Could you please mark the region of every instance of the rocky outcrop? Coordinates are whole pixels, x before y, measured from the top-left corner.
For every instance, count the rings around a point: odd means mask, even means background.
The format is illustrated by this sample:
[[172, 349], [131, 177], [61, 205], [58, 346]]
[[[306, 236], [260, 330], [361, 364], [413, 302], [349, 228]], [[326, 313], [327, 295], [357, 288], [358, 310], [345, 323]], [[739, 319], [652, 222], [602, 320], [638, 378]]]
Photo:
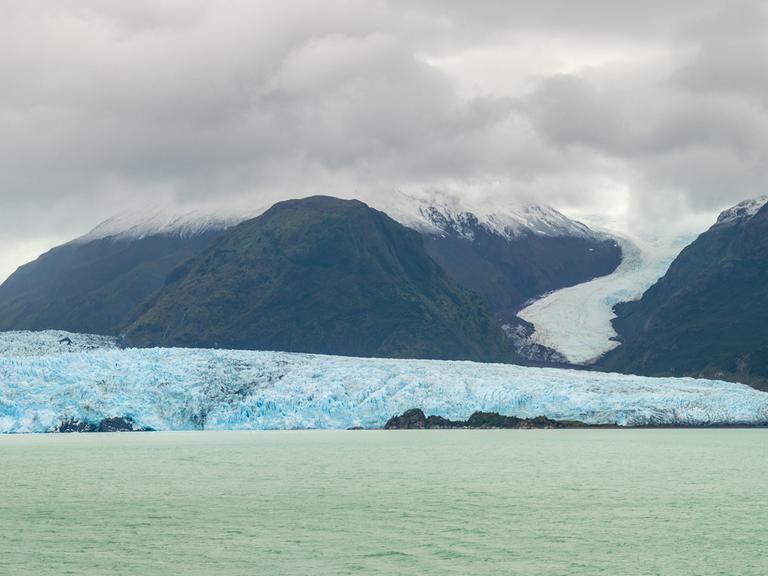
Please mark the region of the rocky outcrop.
[[547, 347], [533, 341], [533, 336], [535, 329], [531, 323], [519, 318], [515, 318], [502, 325], [502, 330], [509, 340], [514, 350], [518, 356], [521, 364], [545, 365], [560, 365], [564, 366], [569, 364], [568, 359], [562, 354], [553, 349]]
[[58, 433], [70, 433], [93, 432], [98, 431], [98, 426], [90, 423], [81, 421], [76, 419], [66, 420], [60, 423], [59, 427], [54, 431]]
[[559, 421], [550, 419], [544, 416], [540, 416], [533, 418], [519, 418], [512, 416], [506, 416], [491, 412], [475, 412], [465, 421], [457, 421], [434, 415], [426, 416], [421, 409], [409, 409], [401, 415], [390, 418], [385, 425], [385, 430], [412, 429], [455, 429], [459, 428], [480, 429], [541, 429], [564, 428], [579, 428], [590, 426], [580, 421]]
[[103, 419], [97, 423], [86, 422], [81, 420], [73, 419], [63, 421], [55, 431], [56, 433], [109, 432], [134, 432], [151, 431], [151, 428], [141, 426], [136, 423], [129, 417], [110, 417]]
[[426, 429], [426, 417], [424, 413], [421, 409], [411, 409], [406, 411], [401, 416], [394, 416], [388, 420], [385, 426], [385, 429]]

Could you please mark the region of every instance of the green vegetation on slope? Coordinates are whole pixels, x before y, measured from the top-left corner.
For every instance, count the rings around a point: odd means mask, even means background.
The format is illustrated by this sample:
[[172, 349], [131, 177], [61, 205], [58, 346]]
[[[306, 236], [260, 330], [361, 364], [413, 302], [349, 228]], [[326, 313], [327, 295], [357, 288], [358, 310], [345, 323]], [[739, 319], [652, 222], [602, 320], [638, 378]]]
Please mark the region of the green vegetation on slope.
[[167, 345], [265, 349], [364, 356], [409, 357], [482, 360], [487, 361], [510, 359], [501, 333], [484, 302], [452, 281], [427, 254], [420, 235], [358, 201], [314, 197], [278, 203], [263, 215], [226, 231], [219, 241], [172, 274], [165, 288], [147, 304], [144, 312], [127, 330], [127, 342], [139, 345]]
[[108, 238], [82, 243], [74, 242], [55, 248], [19, 269], [0, 286], [0, 330], [37, 330], [56, 329], [75, 332], [116, 335], [120, 328], [134, 319], [136, 308], [164, 285], [167, 275], [179, 265], [211, 244], [218, 236], [218, 231], [189, 238], [161, 235], [136, 240]]

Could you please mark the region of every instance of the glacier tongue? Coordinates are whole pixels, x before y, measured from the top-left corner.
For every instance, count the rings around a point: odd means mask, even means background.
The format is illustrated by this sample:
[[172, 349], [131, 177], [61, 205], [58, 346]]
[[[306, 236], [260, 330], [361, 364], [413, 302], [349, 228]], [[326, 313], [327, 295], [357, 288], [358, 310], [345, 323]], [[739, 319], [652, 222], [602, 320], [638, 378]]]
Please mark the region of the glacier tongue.
[[589, 364], [619, 345], [611, 321], [615, 316], [613, 309], [616, 304], [637, 299], [666, 272], [672, 262], [682, 249], [693, 240], [694, 236], [685, 234], [646, 241], [622, 239], [623, 261], [613, 273], [584, 283], [552, 292], [533, 302], [518, 313], [519, 317], [534, 325], [535, 330], [530, 338], [531, 342], [554, 350], [566, 357], [569, 362], [576, 364]]
[[414, 407], [454, 419], [466, 419], [473, 411], [482, 410], [523, 417], [543, 415], [556, 419], [576, 419], [591, 423], [650, 424], [768, 423], [768, 395], [739, 384], [694, 379], [650, 378], [592, 372], [459, 362], [349, 358], [272, 352], [180, 349], [114, 349], [108, 348], [80, 352], [0, 356], [0, 433], [44, 432], [56, 429], [63, 420], [76, 420], [95, 423], [112, 416], [131, 417], [137, 424], [159, 430], [224, 429], [261, 429], [381, 427], [388, 417]]

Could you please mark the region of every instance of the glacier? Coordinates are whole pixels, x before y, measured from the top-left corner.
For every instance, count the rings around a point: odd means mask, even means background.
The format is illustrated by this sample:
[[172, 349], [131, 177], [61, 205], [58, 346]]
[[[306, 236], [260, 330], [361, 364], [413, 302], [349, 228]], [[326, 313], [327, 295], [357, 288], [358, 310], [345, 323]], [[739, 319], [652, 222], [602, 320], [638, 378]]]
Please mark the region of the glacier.
[[118, 348], [118, 339], [114, 337], [88, 334], [79, 334], [58, 330], [45, 330], [43, 331], [14, 331], [0, 332], [0, 358], [13, 357], [46, 356], [46, 355]]
[[534, 331], [529, 338], [530, 342], [552, 349], [563, 355], [571, 364], [590, 364], [619, 345], [611, 322], [615, 316], [613, 309], [616, 304], [638, 299], [652, 285], [665, 274], [672, 262], [684, 247], [695, 239], [694, 234], [685, 234], [643, 239], [615, 234], [623, 252], [622, 262], [612, 274], [584, 283], [552, 292], [534, 301], [519, 312], [518, 316], [534, 326]]
[[[703, 220], [696, 219], [680, 222], [677, 232], [640, 230], [633, 234], [617, 232], [627, 227], [616, 215], [586, 216], [598, 234], [601, 230], [617, 239], [622, 248], [623, 260], [613, 273], [588, 282], [549, 293], [531, 302], [517, 315], [534, 326], [534, 331], [527, 339], [526, 345], [538, 345], [556, 351], [571, 363], [584, 365], [593, 363], [606, 353], [620, 345], [611, 322], [615, 317], [613, 309], [616, 304], [639, 299], [648, 288], [665, 275], [671, 264], [684, 248], [696, 239], [703, 227]], [[768, 195], [744, 201], [720, 213], [713, 226], [721, 226], [751, 218], [768, 202]]]
[[616, 423], [623, 426], [657, 424], [682, 425], [737, 424], [752, 425], [768, 423], [768, 395], [742, 384], [684, 378], [652, 378], [585, 371], [443, 361], [348, 358], [295, 353], [199, 349], [120, 349], [108, 338], [74, 335], [73, 346], [81, 339], [91, 348], [61, 351], [55, 333], [2, 335], [6, 342], [0, 361], [0, 433], [29, 433], [54, 431], [62, 421], [77, 420], [96, 424], [108, 417], [128, 417], [141, 426], [157, 430], [306, 429], [379, 428], [392, 416], [413, 407], [453, 419], [466, 419], [473, 411], [482, 410], [523, 417], [546, 416], [557, 420], [574, 419], [592, 423]]

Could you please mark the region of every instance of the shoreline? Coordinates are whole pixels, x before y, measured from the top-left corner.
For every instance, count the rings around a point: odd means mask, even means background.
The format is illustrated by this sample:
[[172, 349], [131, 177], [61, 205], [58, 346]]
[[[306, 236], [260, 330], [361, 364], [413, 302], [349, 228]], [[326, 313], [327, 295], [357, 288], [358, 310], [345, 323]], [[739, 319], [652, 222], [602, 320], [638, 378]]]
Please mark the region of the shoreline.
[[768, 428], [768, 422], [752, 423], [651, 424], [623, 425], [616, 423], [606, 423], [592, 424], [576, 420], [557, 420], [542, 416], [531, 418], [523, 418], [502, 415], [498, 413], [476, 411], [466, 420], [453, 420], [437, 415], [426, 416], [422, 409], [414, 408], [392, 417], [381, 427], [356, 426], [332, 428], [193, 428], [170, 430], [157, 429], [139, 424], [130, 417], [109, 417], [96, 422], [76, 420], [67, 420], [60, 422], [58, 426], [49, 430], [37, 432], [0, 432], [0, 436], [92, 434], [150, 432], [250, 432], [325, 431], [382, 431], [405, 430], [643, 430], [666, 429], [757, 429]]
[[491, 427], [466, 427], [411, 429], [395, 429], [355, 427], [341, 428], [286, 428], [256, 429], [237, 428], [227, 429], [197, 429], [155, 430], [95, 432], [74, 432], [62, 433], [57, 431], [35, 432], [8, 432], [0, 433], [0, 438], [23, 437], [82, 436], [99, 436], [113, 434], [134, 436], [134, 432], [141, 432], [140, 436], [147, 436], [173, 434], [225, 433], [279, 433], [302, 432], [390, 432], [397, 431], [401, 432], [420, 431], [428, 432], [437, 431], [535, 431], [539, 430], [556, 431], [581, 431], [612, 430], [623, 431], [646, 430], [737, 430], [768, 429], [768, 424], [724, 424], [702, 425], [650, 425], [624, 426], [612, 424], [595, 424], [582, 426], [551, 428], [513, 428]]
[[413, 408], [390, 418], [384, 426], [384, 430], [443, 429], [468, 429], [472, 430], [481, 429], [648, 429], [701, 428], [705, 429], [746, 428], [768, 428], [768, 422], [751, 424], [745, 423], [659, 424], [621, 425], [617, 423], [608, 423], [592, 424], [576, 420], [555, 420], [542, 415], [532, 418], [523, 418], [502, 415], [498, 413], [476, 411], [467, 420], [459, 421], [453, 421], [444, 417], [435, 415], [426, 416], [420, 408]]

